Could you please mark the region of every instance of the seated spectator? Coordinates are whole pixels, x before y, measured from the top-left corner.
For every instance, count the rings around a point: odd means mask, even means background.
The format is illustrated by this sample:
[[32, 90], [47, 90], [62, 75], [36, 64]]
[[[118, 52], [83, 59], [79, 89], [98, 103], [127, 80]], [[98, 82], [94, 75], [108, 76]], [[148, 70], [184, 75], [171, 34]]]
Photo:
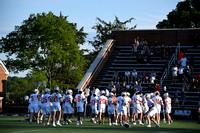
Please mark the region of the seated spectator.
[[193, 78], [190, 84], [190, 90], [191, 92], [195, 92], [195, 91], [197, 87], [197, 80], [196, 82], [195, 78]]
[[178, 95], [178, 91], [177, 89], [174, 93], [174, 103], [173, 107], [175, 107], [175, 103], [176, 105], [177, 103], [179, 108], [179, 102]]
[[183, 78], [184, 73], [184, 69], [181, 65], [178, 70], [179, 74], [179, 82], [181, 82]]
[[154, 82], [156, 79], [156, 74], [153, 69], [150, 77], [152, 77], [150, 79], [150, 83], [154, 84]]
[[134, 69], [131, 75], [131, 83], [132, 83], [137, 80], [137, 71]]
[[155, 90], [156, 91], [160, 92], [160, 85], [156, 83]]
[[116, 84], [119, 80], [118, 71], [115, 71], [113, 76], [113, 80]]
[[148, 70], [145, 74], [145, 82], [148, 83], [149, 83], [150, 73]]
[[114, 81], [111, 81], [108, 86], [108, 90], [111, 91], [112, 90], [116, 90], [115, 86], [113, 82]]
[[142, 93], [142, 88], [141, 83], [139, 83], [138, 90], [138, 91]]
[[126, 92], [130, 90], [131, 89], [131, 85], [130, 84], [126, 84]]
[[184, 53], [181, 51], [178, 55], [178, 64], [180, 64], [180, 61], [183, 57]]
[[155, 54], [158, 56], [160, 56], [160, 51], [161, 53], [160, 46], [161, 45], [157, 45], [155, 49]]
[[182, 56], [184, 57], [180, 60], [181, 66], [185, 69], [186, 69], [186, 65], [187, 59], [185, 55]]
[[125, 82], [126, 80], [129, 84], [130, 72], [127, 70], [125, 73]]
[[186, 99], [186, 95], [184, 91], [183, 92], [182, 90], [181, 95], [182, 107], [184, 104]]
[[121, 70], [120, 69], [119, 75], [119, 79], [120, 81], [124, 81], [125, 75], [125, 73]]
[[144, 83], [145, 79], [145, 74], [143, 70], [142, 70], [139, 75], [140, 81], [142, 83]]
[[172, 67], [172, 74], [173, 78], [172, 83], [176, 83], [176, 81], [178, 69], [177, 65], [173, 66], [175, 67]]

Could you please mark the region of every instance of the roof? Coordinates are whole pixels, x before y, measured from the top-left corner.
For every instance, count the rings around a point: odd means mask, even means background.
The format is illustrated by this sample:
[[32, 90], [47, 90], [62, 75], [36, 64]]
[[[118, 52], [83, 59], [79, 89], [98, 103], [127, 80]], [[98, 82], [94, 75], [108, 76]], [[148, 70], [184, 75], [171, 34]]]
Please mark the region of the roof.
[[10, 74], [3, 62], [0, 60], [0, 65], [3, 69], [4, 70], [6, 75], [8, 76]]

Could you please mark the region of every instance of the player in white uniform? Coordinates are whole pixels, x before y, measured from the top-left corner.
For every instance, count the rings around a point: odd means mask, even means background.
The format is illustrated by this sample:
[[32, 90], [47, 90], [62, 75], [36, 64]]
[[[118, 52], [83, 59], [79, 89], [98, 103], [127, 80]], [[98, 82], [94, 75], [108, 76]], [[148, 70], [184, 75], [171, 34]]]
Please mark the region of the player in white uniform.
[[45, 126], [45, 116], [48, 115], [48, 120], [47, 125], [51, 125], [48, 123], [50, 122], [51, 114], [51, 105], [50, 107], [51, 100], [50, 89], [46, 88], [45, 90], [45, 94], [42, 99], [42, 103], [43, 105], [42, 104], [43, 108], [42, 106], [43, 114], [43, 126]]
[[[53, 93], [51, 98], [53, 103], [53, 111], [52, 109], [53, 113], [53, 124], [54, 128], [56, 125], [54, 125], [57, 124], [59, 126], [63, 126], [60, 124], [61, 112], [61, 105], [60, 104], [63, 100], [62, 96], [59, 92], [59, 87], [54, 87], [54, 93]], [[55, 118], [57, 115], [57, 119], [56, 123], [55, 122]]]
[[[101, 92], [101, 96], [98, 97], [98, 102], [99, 116], [99, 124], [101, 124], [101, 121], [103, 125], [104, 124], [105, 116], [106, 107], [107, 101], [107, 97], [105, 96], [105, 92], [103, 89]], [[102, 121], [101, 120], [102, 118]]]
[[168, 124], [172, 123], [171, 122], [171, 118], [170, 116], [171, 110], [171, 98], [170, 98], [168, 93], [165, 93], [164, 95], [165, 101], [164, 99], [165, 103], [166, 115], [168, 120]]
[[146, 99], [147, 99], [147, 103], [149, 108], [149, 112], [147, 114], [148, 125], [145, 127], [151, 127], [151, 119], [156, 125], [156, 127], [159, 127], [158, 123], [155, 121], [154, 117], [156, 113], [156, 108], [155, 108], [153, 100], [151, 99], [151, 95], [149, 94], [147, 94]]
[[97, 106], [98, 102], [98, 98], [96, 93], [94, 91], [93, 96], [92, 95], [90, 100], [91, 106], [92, 111], [91, 109], [92, 113], [91, 111], [92, 117], [92, 122], [95, 123], [96, 123], [96, 119], [98, 114]]
[[152, 98], [152, 99], [154, 103], [155, 107], [157, 111], [156, 112], [156, 119], [159, 125], [160, 121], [160, 116], [161, 108], [161, 104], [163, 107], [163, 101], [161, 97], [159, 95], [161, 94], [157, 91], [153, 93], [156, 95]]
[[34, 91], [34, 93], [30, 95], [30, 100], [29, 98], [30, 107], [29, 105], [30, 109], [30, 123], [32, 123], [32, 119], [34, 112], [36, 114], [37, 122], [39, 125], [39, 121], [37, 117], [38, 117], [39, 108], [38, 105], [38, 91], [39, 93], [38, 89], [34, 89], [33, 93]]
[[109, 93], [108, 104], [108, 108], [107, 108], [109, 119], [109, 126], [111, 126], [114, 121], [114, 119], [115, 107], [114, 102], [112, 98], [114, 95], [113, 93]]
[[119, 104], [119, 108], [118, 106], [119, 110], [120, 123], [121, 127], [123, 125], [122, 120], [123, 120], [125, 124], [127, 121], [127, 110], [128, 102], [126, 98], [126, 92], [122, 92], [122, 96], [118, 102]]
[[119, 105], [119, 102], [122, 97], [123, 96], [118, 96], [116, 99], [116, 107], [117, 109], [116, 114], [117, 112], [116, 118], [115, 125], [117, 125], [118, 117], [119, 119], [120, 113], [121, 105]]
[[72, 92], [73, 94], [72, 90], [68, 90], [67, 89], [66, 94], [64, 97], [64, 104], [65, 102], [64, 107], [64, 118], [63, 116], [64, 119], [63, 124], [65, 125], [70, 123], [72, 121], [70, 119], [72, 115], [74, 112], [74, 110], [72, 106], [73, 100]]
[[77, 110], [78, 120], [77, 121], [77, 125], [79, 125], [79, 121], [81, 125], [82, 124], [81, 117], [83, 115], [84, 109], [84, 103], [86, 100], [85, 96], [81, 94], [83, 93], [81, 92], [83, 91], [79, 90], [77, 96], [76, 94], [74, 101], [76, 102]]
[[127, 119], [130, 119], [130, 106], [131, 102], [130, 93], [128, 92], [126, 92], [126, 97], [125, 97], [128, 102], [127, 109]]
[[150, 94], [146, 93], [143, 97], [142, 101], [143, 99], [142, 104], [143, 102], [143, 114], [144, 122], [146, 119], [146, 123], [147, 121], [146, 117], [149, 110], [149, 108], [147, 102], [146, 96]]
[[39, 106], [38, 119], [40, 115], [41, 112], [40, 122], [41, 121], [43, 120], [42, 108], [43, 108], [42, 100], [43, 96], [43, 91], [42, 89], [38, 95], [38, 108]]

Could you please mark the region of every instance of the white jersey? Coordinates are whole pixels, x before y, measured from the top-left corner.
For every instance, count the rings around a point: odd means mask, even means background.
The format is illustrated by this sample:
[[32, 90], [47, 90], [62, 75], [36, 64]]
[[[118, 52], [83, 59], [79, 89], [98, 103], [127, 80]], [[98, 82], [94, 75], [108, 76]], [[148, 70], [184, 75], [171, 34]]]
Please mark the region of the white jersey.
[[109, 96], [109, 92], [106, 88], [105, 93], [107, 97]]
[[64, 98], [65, 106], [71, 106], [72, 100], [73, 102], [73, 97], [72, 96], [68, 94], [69, 95], [65, 95]]
[[92, 109], [97, 109], [98, 97], [93, 97], [95, 96], [91, 97], [90, 104], [91, 102]]
[[115, 110], [114, 102], [112, 98], [110, 96], [108, 99], [108, 110]]
[[44, 99], [42, 101], [44, 108], [46, 106], [50, 106], [51, 102], [50, 100], [51, 96], [50, 94], [45, 94], [42, 99]]
[[84, 106], [84, 101], [86, 100], [85, 96], [81, 94], [78, 94], [76, 95], [74, 100], [75, 100], [77, 108], [79, 106]]
[[38, 94], [38, 104], [41, 105], [42, 105], [42, 99], [44, 95], [42, 94]]
[[169, 107], [171, 108], [171, 99], [172, 98], [169, 97], [165, 98], [165, 104], [166, 108]]
[[121, 110], [127, 110], [128, 100], [127, 98], [123, 97], [121, 97], [119, 103], [119, 104], [121, 108]]
[[60, 104], [60, 103], [62, 99], [62, 95], [59, 93], [53, 93], [52, 96], [53, 100], [52, 103], [53, 101], [53, 106], [61, 105]]
[[152, 99], [154, 103], [155, 107], [160, 107], [163, 103], [163, 101], [161, 97], [160, 96], [156, 96], [152, 98]]
[[116, 99], [118, 110], [120, 110], [122, 108], [120, 104], [119, 103], [122, 97], [123, 96], [118, 96]]
[[86, 88], [85, 93], [86, 96], [88, 97], [90, 94], [90, 89], [88, 88]]
[[30, 104], [34, 105], [38, 105], [38, 94], [31, 94], [30, 97], [30, 101], [29, 99]]
[[154, 103], [152, 99], [149, 99], [147, 102], [147, 104], [150, 110], [151, 108], [151, 110], [154, 109]]
[[103, 96], [99, 96], [98, 99], [98, 101], [99, 109], [103, 108], [103, 110], [106, 106], [107, 101], [107, 97]]

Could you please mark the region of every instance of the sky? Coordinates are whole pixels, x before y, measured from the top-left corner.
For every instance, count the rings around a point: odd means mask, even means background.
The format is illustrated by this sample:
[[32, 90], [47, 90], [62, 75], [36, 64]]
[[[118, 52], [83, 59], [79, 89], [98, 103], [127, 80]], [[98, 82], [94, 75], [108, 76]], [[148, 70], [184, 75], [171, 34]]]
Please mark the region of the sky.
[[[177, 3], [184, 0], [0, 0], [0, 38], [5, 36], [9, 33], [14, 30], [15, 26], [20, 26], [23, 20], [27, 19], [31, 13], [35, 13], [33, 14], [45, 12], [47, 13], [50, 11], [57, 15], [61, 12], [65, 16], [69, 16], [68, 19], [71, 22], [77, 23], [78, 28], [84, 27], [84, 31], [90, 35], [87, 36], [87, 40], [92, 40], [95, 35], [95, 31], [91, 28], [96, 22], [96, 16], [106, 21], [113, 21], [116, 15], [121, 20], [119, 21], [124, 21], [132, 17], [135, 18], [129, 26], [131, 27], [137, 24], [137, 29], [155, 29], [158, 22], [164, 19], [166, 19], [166, 15], [171, 11], [176, 8]], [[24, 71], [26, 72], [21, 72], [17, 74], [11, 73], [10, 76], [14, 76], [25, 77], [28, 71]], [[85, 43], [80, 49], [92, 49], [92, 45]], [[5, 54], [0, 53], [0, 60], [6, 60]]]

